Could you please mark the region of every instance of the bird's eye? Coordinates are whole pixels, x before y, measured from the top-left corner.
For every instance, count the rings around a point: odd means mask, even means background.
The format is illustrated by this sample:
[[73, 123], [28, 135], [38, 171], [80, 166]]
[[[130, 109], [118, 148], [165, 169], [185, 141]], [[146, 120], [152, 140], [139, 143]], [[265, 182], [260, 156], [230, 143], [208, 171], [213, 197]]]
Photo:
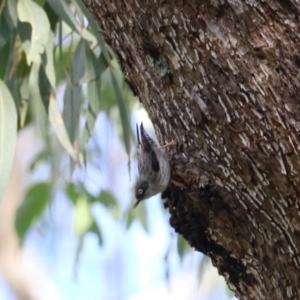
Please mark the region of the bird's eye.
[[143, 192], [143, 190], [142, 189], [138, 189], [138, 194], [140, 194], [140, 196]]

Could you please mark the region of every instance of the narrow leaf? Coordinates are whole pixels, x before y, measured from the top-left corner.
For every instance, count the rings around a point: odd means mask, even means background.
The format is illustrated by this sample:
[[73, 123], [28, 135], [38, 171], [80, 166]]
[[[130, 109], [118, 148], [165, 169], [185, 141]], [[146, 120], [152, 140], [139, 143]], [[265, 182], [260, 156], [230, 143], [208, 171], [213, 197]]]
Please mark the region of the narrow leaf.
[[131, 129], [129, 119], [129, 114], [127, 104], [122, 94], [121, 90], [114, 74], [112, 70], [111, 72], [112, 82], [116, 96], [117, 100], [118, 108], [119, 108], [122, 126], [123, 132], [123, 138], [126, 151], [129, 157], [130, 150], [131, 146], [130, 140], [131, 134]]
[[37, 4], [31, 0], [19, 0], [17, 7], [19, 19], [22, 22], [27, 22], [31, 24], [32, 29], [30, 49], [29, 53], [27, 53], [27, 61], [29, 65], [32, 62], [40, 62], [40, 54], [44, 52], [49, 36], [50, 28], [50, 24], [47, 16], [44, 10]]
[[98, 239], [99, 246], [101, 246], [103, 243], [103, 239], [100, 229], [97, 224], [95, 220], [93, 219], [92, 223], [88, 229], [87, 233], [88, 232], [90, 232], [96, 234], [96, 235]]
[[108, 64], [104, 58], [103, 54], [102, 56], [101, 54], [99, 58], [97, 58], [92, 50], [86, 45], [84, 68], [81, 69], [85, 70], [84, 74], [81, 79], [79, 83], [81, 84], [87, 82], [89, 82], [97, 78], [107, 69], [109, 65]]
[[8, 181], [11, 171], [15, 151], [17, 131], [17, 116], [15, 104], [13, 99], [9, 91], [4, 82], [0, 80], [0, 168], [1, 172], [0, 189], [0, 201], [2, 200]]
[[8, 1], [7, 2], [7, 6], [10, 16], [12, 22], [14, 27], [17, 27], [18, 18], [17, 11], [17, 6], [18, 0], [10, 0]]
[[107, 50], [107, 47], [103, 38], [100, 32], [100, 29], [98, 23], [96, 22], [94, 17], [86, 7], [82, 0], [76, 0], [78, 4], [87, 18], [91, 27], [92, 31], [95, 36], [103, 54], [105, 60], [108, 65], [110, 64], [111, 58]]
[[0, 50], [0, 58], [1, 56], [0, 63], [0, 78], [3, 79], [4, 79], [6, 74], [7, 74], [7, 69], [11, 55], [11, 50], [12, 46], [10, 42], [7, 42]]
[[80, 195], [77, 190], [75, 185], [73, 183], [69, 183], [67, 187], [66, 192], [73, 204], [76, 205], [77, 201], [80, 197]]
[[100, 105], [101, 83], [101, 79], [100, 77], [95, 80], [91, 82], [88, 83], [88, 97], [89, 101], [88, 104], [88, 108], [86, 117], [86, 121], [81, 142], [82, 146], [85, 146], [88, 142], [90, 138], [92, 135], [97, 118], [98, 114], [99, 113], [101, 109]]
[[50, 30], [49, 34], [49, 38], [46, 46], [46, 50], [44, 54], [42, 56], [42, 63], [45, 70], [45, 72], [51, 85], [52, 89], [55, 89], [56, 87], [56, 81], [54, 65], [53, 51], [54, 45], [54, 35]]
[[2, 45], [5, 45], [12, 34], [13, 26], [12, 27], [12, 22], [10, 18], [9, 12], [7, 8], [8, 7], [5, 7], [0, 16], [0, 48], [4, 46]]
[[33, 224], [41, 215], [43, 211], [44, 211], [49, 200], [49, 183], [43, 182], [35, 185], [31, 187], [17, 211], [16, 216], [15, 223], [15, 227], [18, 234], [20, 240], [23, 241], [25, 236], [29, 229]]
[[88, 230], [92, 223], [92, 217], [89, 204], [86, 200], [85, 196], [81, 196], [76, 203], [75, 208], [75, 220], [74, 225], [75, 231], [79, 237], [83, 236]]
[[64, 97], [63, 120], [71, 143], [74, 147], [76, 141], [78, 141], [79, 121], [79, 116], [81, 104], [81, 87], [77, 86], [75, 86], [71, 87], [70, 84], [67, 84], [64, 96]]
[[81, 39], [77, 46], [74, 56], [72, 66], [72, 84], [74, 85], [78, 84], [79, 80], [83, 77], [85, 70], [85, 62], [86, 52], [85, 41], [82, 39]]
[[128, 108], [127, 103], [124, 98], [119, 86], [116, 78], [114, 74], [113, 70], [111, 70], [112, 84], [113, 82], [114, 92], [115, 92], [120, 113], [123, 132], [123, 138], [126, 152], [128, 156], [128, 161], [127, 165], [129, 177], [130, 181], [131, 179], [131, 172], [130, 174], [131, 166], [130, 154], [131, 146], [130, 140], [131, 136], [131, 129], [130, 125]]
[[115, 198], [110, 192], [102, 190], [100, 195], [98, 199], [98, 201], [108, 208], [117, 206], [117, 203]]
[[96, 40], [94, 36], [84, 28], [80, 27], [77, 23], [73, 13], [71, 11], [68, 5], [67, 6], [67, 1], [55, 0], [48, 0], [48, 2], [51, 7], [60, 18], [61, 19], [72, 29], [76, 32], [83, 38], [88, 41], [89, 41], [93, 44], [96, 44]]
[[127, 230], [132, 224], [134, 220], [139, 220], [146, 232], [148, 232], [148, 226], [146, 209], [144, 204], [140, 205], [135, 209], [130, 209], [127, 216], [126, 225]]
[[[63, 147], [72, 158], [76, 161], [78, 160], [77, 155], [71, 143], [60, 111], [57, 100], [53, 95], [50, 95], [49, 110], [49, 120], [56, 134], [58, 139]], [[80, 158], [79, 156], [79, 161], [81, 161]]]
[[181, 260], [183, 259], [183, 256], [187, 247], [187, 243], [181, 235], [178, 235], [177, 238], [177, 250]]
[[39, 86], [40, 75], [39, 77], [40, 71], [41, 63], [33, 63], [30, 71], [29, 82], [28, 82], [31, 105], [32, 106], [30, 106], [33, 111], [33, 115], [35, 115], [38, 122], [38, 125], [44, 130], [46, 127], [46, 123], [47, 117], [46, 110], [48, 106], [48, 99], [45, 103], [43, 100]]

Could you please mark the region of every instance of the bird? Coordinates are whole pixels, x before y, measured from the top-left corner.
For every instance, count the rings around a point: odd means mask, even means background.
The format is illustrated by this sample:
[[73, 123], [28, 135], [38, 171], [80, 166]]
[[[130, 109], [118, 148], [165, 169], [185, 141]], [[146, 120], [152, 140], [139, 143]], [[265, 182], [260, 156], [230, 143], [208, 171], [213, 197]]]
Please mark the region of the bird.
[[168, 156], [166, 152], [156, 144], [156, 143], [148, 134], [145, 130], [142, 122], [140, 125], [140, 133], [139, 130], [138, 124], [136, 124], [137, 138], [138, 143], [137, 148], [138, 170], [139, 176], [135, 186], [135, 193], [136, 201], [133, 207], [134, 209], [140, 202], [166, 190], [170, 182], [171, 170]]

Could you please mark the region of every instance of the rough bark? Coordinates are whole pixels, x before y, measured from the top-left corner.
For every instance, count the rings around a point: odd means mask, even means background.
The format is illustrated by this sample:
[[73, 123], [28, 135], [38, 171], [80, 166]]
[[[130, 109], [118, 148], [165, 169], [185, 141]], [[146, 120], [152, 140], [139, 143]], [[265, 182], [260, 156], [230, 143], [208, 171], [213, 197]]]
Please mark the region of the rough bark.
[[161, 143], [174, 139], [178, 145], [171, 150], [173, 179], [184, 184], [184, 189], [171, 185], [169, 198], [166, 204], [171, 213], [170, 224], [196, 249], [211, 257], [213, 263], [225, 277], [229, 286], [239, 299], [300, 299], [299, 269], [300, 227], [299, 206], [300, 184], [300, 164], [299, 160], [300, 138], [300, 115], [299, 98], [300, 86], [299, 23], [300, 3], [295, 0], [246, 1], [226, 0], [195, 1], [83, 0], [100, 24], [107, 42], [117, 54], [128, 82], [148, 112]]

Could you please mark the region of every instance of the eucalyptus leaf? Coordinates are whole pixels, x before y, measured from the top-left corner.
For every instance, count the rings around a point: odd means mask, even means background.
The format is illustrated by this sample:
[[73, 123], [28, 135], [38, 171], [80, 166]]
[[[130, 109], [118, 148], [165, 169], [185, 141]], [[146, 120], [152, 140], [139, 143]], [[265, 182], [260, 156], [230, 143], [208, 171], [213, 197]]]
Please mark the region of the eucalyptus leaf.
[[79, 82], [81, 84], [87, 82], [89, 82], [97, 78], [107, 69], [109, 65], [107, 63], [103, 55], [100, 55], [98, 59], [93, 51], [86, 45], [85, 58], [84, 67], [83, 65], [82, 69], [85, 70], [84, 75]]
[[76, 141], [78, 142], [79, 120], [79, 116], [81, 105], [81, 87], [79, 86], [73, 86], [73, 87], [69, 84], [67, 84], [64, 96], [64, 97], [63, 120], [71, 143], [74, 147]]
[[18, 235], [20, 240], [23, 241], [29, 229], [34, 223], [41, 215], [45, 209], [47, 204], [49, 201], [50, 190], [49, 189], [49, 185], [46, 181], [35, 185], [30, 188], [26, 195], [24, 200], [21, 204], [16, 213], [15, 226]]
[[31, 0], [19, 0], [17, 6], [18, 15], [21, 22], [27, 22], [31, 24], [32, 31], [31, 36], [30, 50], [27, 54], [27, 63], [29, 64], [33, 62], [39, 63], [41, 59], [40, 55], [44, 52], [46, 45], [48, 41], [50, 29], [50, 24], [47, 16], [44, 10], [37, 4]]
[[17, 114], [15, 104], [13, 99], [7, 87], [4, 82], [0, 79], [0, 168], [1, 172], [0, 189], [0, 201], [1, 201], [5, 192], [12, 167], [16, 144], [17, 128]]
[[0, 58], [1, 56], [0, 63], [0, 78], [3, 79], [5, 78], [7, 73], [8, 73], [8, 67], [11, 55], [12, 47], [12, 43], [9, 42], [9, 41], [1, 48], [0, 49]]
[[82, 145], [85, 146], [88, 142], [93, 132], [97, 118], [98, 115], [101, 109], [100, 103], [101, 83], [101, 77], [100, 77], [95, 80], [91, 82], [88, 83], [88, 99], [89, 99], [85, 125], [83, 132], [82, 139]]
[[132, 224], [134, 220], [139, 220], [142, 226], [145, 230], [147, 233], [148, 231], [148, 226], [146, 209], [144, 204], [141, 205], [140, 205], [135, 209], [130, 209], [127, 216], [126, 225], [127, 230]]
[[74, 161], [81, 161], [80, 156], [78, 158], [78, 153], [76, 152], [75, 151], [71, 143], [64, 123], [58, 104], [57, 99], [53, 96], [55, 95], [50, 95], [49, 110], [48, 108], [49, 114], [49, 120], [55, 132], [57, 137], [61, 144], [68, 154], [72, 157]]
[[51, 85], [52, 89], [55, 89], [56, 87], [56, 79], [54, 65], [53, 49], [54, 45], [54, 36], [52, 32], [50, 30], [49, 34], [49, 38], [48, 41], [46, 45], [46, 50], [44, 54], [43, 52], [42, 59], [42, 63], [45, 70], [45, 72]]
[[204, 275], [209, 263], [210, 263], [210, 258], [207, 256], [203, 255], [202, 259], [199, 266], [198, 273], [198, 281], [200, 285], [204, 277]]
[[72, 29], [76, 32], [83, 38], [93, 44], [96, 44], [96, 39], [93, 34], [91, 34], [88, 30], [83, 27], [81, 27], [78, 25], [73, 13], [67, 3], [67, 1], [55, 0], [48, 0], [48, 2], [51, 7], [60, 18], [62, 20]]
[[92, 223], [92, 217], [89, 204], [88, 203], [85, 196], [83, 194], [77, 201], [75, 207], [75, 220], [74, 224], [75, 232], [76, 232], [78, 236], [82, 236], [87, 232], [90, 227]]
[[182, 261], [185, 252], [187, 248], [187, 243], [181, 235], [178, 235], [177, 238], [177, 251]]
[[47, 113], [46, 115], [47, 104], [49, 104], [44, 102], [40, 92], [39, 84], [38, 83], [40, 79], [40, 70], [41, 64], [39, 63], [33, 63], [31, 67], [29, 79], [28, 84], [29, 89], [30, 99], [31, 108], [33, 113], [36, 117], [38, 124], [43, 130], [44, 131], [46, 127]]
[[14, 27], [17, 27], [18, 19], [17, 6], [18, 0], [11, 0], [7, 1], [7, 6], [10, 17], [11, 20]]
[[82, 39], [81, 39], [77, 46], [74, 56], [72, 66], [72, 83], [73, 85], [77, 85], [80, 80], [83, 76], [85, 71], [85, 62], [86, 52], [85, 41]]
[[82, 0], [76, 0], [77, 4], [79, 5], [81, 9], [84, 13], [88, 20], [91, 27], [92, 31], [96, 38], [99, 46], [100, 46], [101, 51], [107, 64], [109, 65], [112, 57], [110, 56], [105, 42], [101, 33], [100, 34], [100, 29], [98, 24], [95, 20], [94, 16], [92, 16], [90, 12], [86, 7]]
[[67, 187], [66, 192], [73, 204], [76, 205], [78, 198], [79, 200], [80, 194], [77, 190], [77, 188], [73, 183], [69, 183]]
[[110, 192], [102, 190], [98, 199], [98, 201], [104, 205], [104, 206], [108, 207], [112, 207], [117, 206], [117, 203], [115, 198]]
[[90, 233], [96, 234], [96, 235], [98, 239], [99, 246], [101, 246], [103, 243], [103, 238], [99, 227], [95, 220], [93, 218], [93, 220], [87, 232], [92, 232]]
[[129, 109], [127, 104], [123, 96], [122, 92], [116, 79], [115, 75], [112, 70], [111, 72], [112, 82], [115, 94], [116, 94], [117, 102], [120, 113], [121, 120], [123, 132], [123, 138], [126, 151], [128, 158], [130, 153], [131, 145], [130, 141], [131, 135], [131, 129], [129, 117]]
[[2, 45], [5, 45], [11, 36], [13, 28], [8, 9], [5, 7], [0, 17], [0, 48], [4, 46]]

